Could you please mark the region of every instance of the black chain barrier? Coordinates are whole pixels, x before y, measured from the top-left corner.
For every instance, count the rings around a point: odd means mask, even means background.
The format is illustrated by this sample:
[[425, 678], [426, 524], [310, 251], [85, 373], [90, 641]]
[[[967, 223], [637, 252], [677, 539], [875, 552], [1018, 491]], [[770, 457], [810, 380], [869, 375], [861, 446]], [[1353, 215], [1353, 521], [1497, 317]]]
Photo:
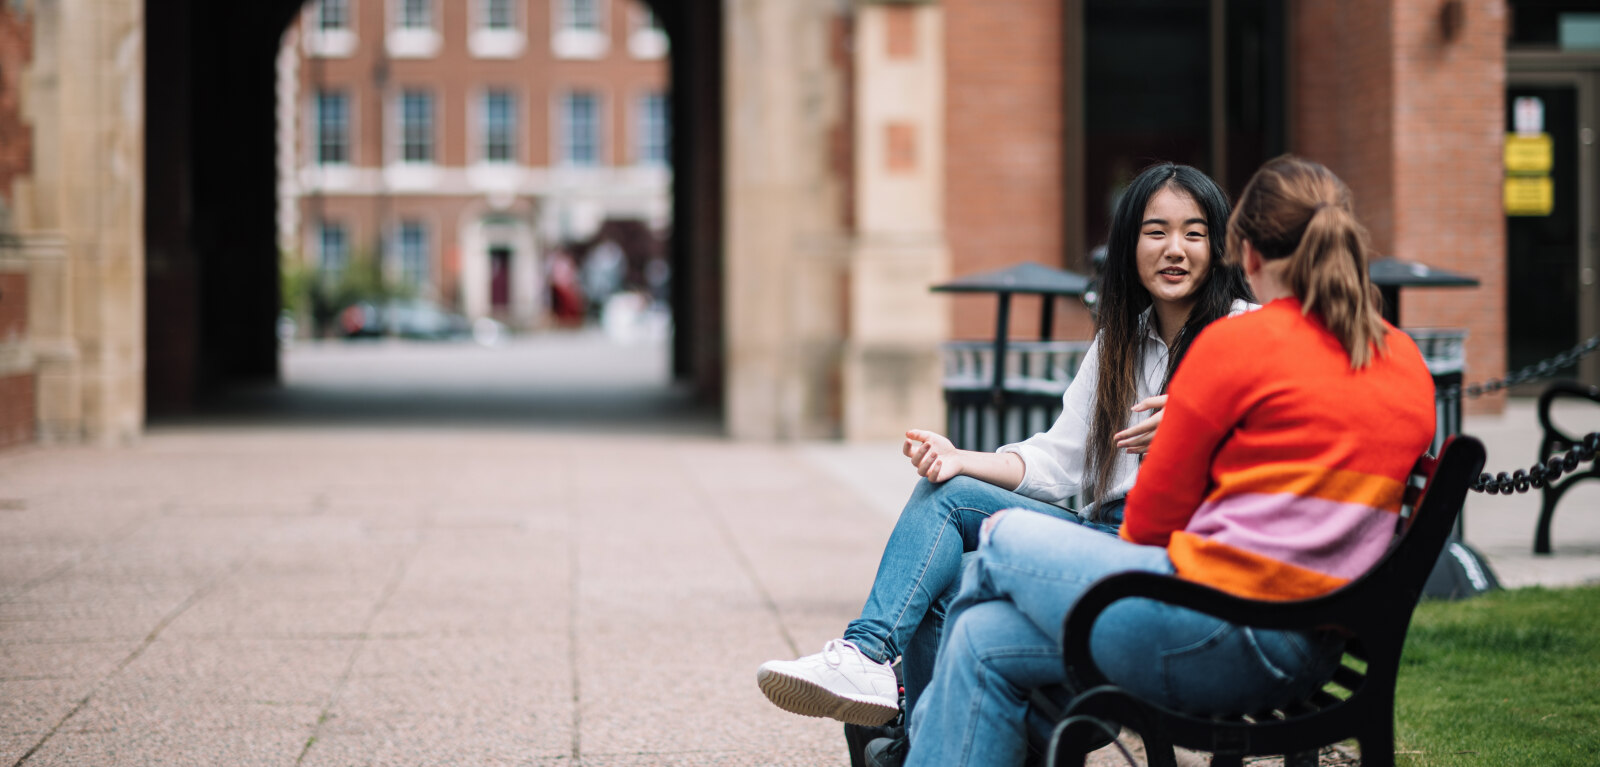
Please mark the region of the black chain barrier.
[[1480, 474], [1471, 490], [1492, 495], [1497, 494], [1525, 493], [1534, 488], [1542, 488], [1558, 479], [1563, 474], [1575, 473], [1581, 464], [1592, 461], [1600, 449], [1600, 432], [1591, 432], [1563, 456], [1552, 456], [1543, 464], [1536, 463], [1528, 470], [1519, 469], [1511, 473], [1501, 472], [1493, 477], [1487, 472]]
[[[1591, 432], [1563, 456], [1553, 456], [1543, 464], [1535, 464], [1527, 470], [1519, 469], [1511, 473], [1501, 472], [1495, 475], [1486, 472], [1481, 474], [1471, 488], [1475, 492], [1494, 494], [1526, 493], [1531, 489], [1542, 488], [1555, 481], [1563, 474], [1573, 474], [1580, 464], [1592, 461], [1600, 447], [1600, 432]], [[1496, 392], [1514, 385], [1550, 377], [1557, 371], [1572, 365], [1585, 356], [1600, 349], [1600, 336], [1595, 336], [1560, 354], [1514, 372], [1505, 377], [1467, 386], [1453, 385], [1437, 394], [1436, 399], [1442, 401], [1456, 400], [1464, 397], [1473, 398]]]
[[1585, 356], [1600, 349], [1600, 336], [1594, 336], [1572, 348], [1553, 357], [1523, 368], [1500, 379], [1494, 379], [1469, 386], [1453, 385], [1438, 393], [1436, 399], [1446, 401], [1464, 397], [1473, 398], [1496, 392], [1514, 385], [1550, 377], [1557, 371], [1572, 365]]

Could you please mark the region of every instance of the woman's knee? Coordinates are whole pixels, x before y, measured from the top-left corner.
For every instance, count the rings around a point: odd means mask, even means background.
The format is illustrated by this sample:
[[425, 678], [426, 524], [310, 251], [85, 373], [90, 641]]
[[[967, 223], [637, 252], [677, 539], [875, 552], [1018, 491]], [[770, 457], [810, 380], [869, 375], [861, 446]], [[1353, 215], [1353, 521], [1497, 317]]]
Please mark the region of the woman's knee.
[[939, 505], [950, 506], [956, 503], [953, 499], [957, 496], [972, 491], [983, 483], [979, 480], [963, 475], [959, 475], [944, 482], [935, 483], [923, 478], [919, 478], [907, 506], [920, 505]]
[[976, 527], [993, 510], [986, 507], [997, 501], [992, 495], [1005, 492], [972, 477], [959, 476], [942, 483], [932, 483], [925, 479], [920, 479], [902, 513], [902, 517], [909, 515], [938, 522], [953, 521], [959, 526], [972, 525], [975, 535]]

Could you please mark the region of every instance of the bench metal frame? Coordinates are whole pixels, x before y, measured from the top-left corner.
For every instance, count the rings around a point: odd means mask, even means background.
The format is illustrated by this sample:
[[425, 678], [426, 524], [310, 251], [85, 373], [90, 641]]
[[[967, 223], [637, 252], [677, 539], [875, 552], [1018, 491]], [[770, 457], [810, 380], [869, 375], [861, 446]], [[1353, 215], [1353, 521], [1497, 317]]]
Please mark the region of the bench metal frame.
[[[1382, 559], [1366, 574], [1329, 595], [1300, 601], [1270, 602], [1243, 599], [1187, 580], [1135, 571], [1109, 576], [1096, 583], [1069, 612], [1064, 625], [1064, 658], [1070, 689], [1081, 690], [1060, 713], [1048, 747], [1046, 764], [1083, 766], [1087, 752], [1106, 743], [1104, 732], [1124, 725], [1142, 736], [1151, 767], [1175, 767], [1174, 745], [1213, 753], [1212, 765], [1239, 765], [1244, 756], [1284, 754], [1286, 767], [1316, 764], [1319, 748], [1351, 738], [1358, 739], [1365, 767], [1391, 767], [1394, 755], [1394, 697], [1403, 644], [1415, 606], [1485, 458], [1483, 445], [1473, 437], [1457, 436], [1446, 440], [1438, 460], [1424, 455], [1413, 472], [1396, 540]], [[1114, 601], [1132, 597], [1149, 598], [1200, 611], [1240, 625], [1281, 630], [1335, 630], [1347, 637], [1346, 652], [1330, 683], [1308, 698], [1279, 709], [1227, 717], [1197, 716], [1167, 709], [1109, 683], [1090, 657], [1089, 640], [1095, 619]]]

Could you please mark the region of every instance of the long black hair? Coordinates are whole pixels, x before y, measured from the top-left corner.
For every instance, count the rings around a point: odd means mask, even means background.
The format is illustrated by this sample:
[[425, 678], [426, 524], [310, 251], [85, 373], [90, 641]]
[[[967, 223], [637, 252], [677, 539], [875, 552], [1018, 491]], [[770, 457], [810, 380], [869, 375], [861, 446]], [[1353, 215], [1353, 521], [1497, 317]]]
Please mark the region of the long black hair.
[[1113, 212], [1101, 280], [1097, 322], [1099, 371], [1087, 445], [1086, 484], [1089, 497], [1097, 502], [1108, 492], [1119, 451], [1112, 436], [1125, 427], [1133, 404], [1143, 356], [1142, 347], [1156, 312], [1145, 313], [1154, 303], [1138, 272], [1136, 250], [1147, 204], [1160, 190], [1169, 188], [1190, 197], [1201, 209], [1206, 219], [1210, 259], [1206, 277], [1196, 289], [1197, 299], [1170, 350], [1161, 386], [1163, 392], [1195, 336], [1209, 323], [1228, 314], [1235, 299], [1254, 299], [1240, 267], [1225, 260], [1225, 232], [1229, 216], [1228, 198], [1212, 179], [1193, 167], [1168, 162], [1143, 169], [1121, 196]]

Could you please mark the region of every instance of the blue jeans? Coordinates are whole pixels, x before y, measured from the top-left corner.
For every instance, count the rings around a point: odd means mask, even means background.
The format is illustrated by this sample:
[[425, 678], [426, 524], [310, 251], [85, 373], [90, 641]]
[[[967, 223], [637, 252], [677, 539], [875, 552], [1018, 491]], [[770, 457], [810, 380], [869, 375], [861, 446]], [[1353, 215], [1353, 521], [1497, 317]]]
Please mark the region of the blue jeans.
[[[912, 710], [931, 676], [945, 616], [959, 584], [963, 553], [977, 549], [979, 527], [993, 512], [1008, 508], [1023, 508], [1075, 522], [1079, 518], [1068, 510], [969, 477], [959, 476], [940, 484], [919, 481], [891, 533], [872, 587], [859, 618], [849, 624], [842, 637], [856, 644], [866, 656], [885, 663], [901, 656], [907, 711]], [[1120, 521], [1120, 503], [1114, 511], [1108, 508], [1104, 517]]]
[[[1012, 511], [996, 523], [971, 562], [949, 616], [951, 623], [938, 654], [933, 679], [911, 719], [909, 767], [932, 764], [1022, 765], [1027, 750], [1026, 709], [1030, 689], [1066, 681], [1061, 656], [1062, 624], [1068, 610], [1091, 584], [1105, 575], [1136, 569], [1171, 575], [1174, 571], [1164, 548], [1134, 544], [1038, 514]], [[1279, 704], [1310, 692], [1329, 678], [1343, 645], [1327, 636], [1239, 627], [1199, 613], [1144, 599], [1128, 599], [1109, 606], [1096, 623], [1090, 643], [1094, 661], [1113, 683], [1170, 707], [1200, 713], [1244, 713]]]

